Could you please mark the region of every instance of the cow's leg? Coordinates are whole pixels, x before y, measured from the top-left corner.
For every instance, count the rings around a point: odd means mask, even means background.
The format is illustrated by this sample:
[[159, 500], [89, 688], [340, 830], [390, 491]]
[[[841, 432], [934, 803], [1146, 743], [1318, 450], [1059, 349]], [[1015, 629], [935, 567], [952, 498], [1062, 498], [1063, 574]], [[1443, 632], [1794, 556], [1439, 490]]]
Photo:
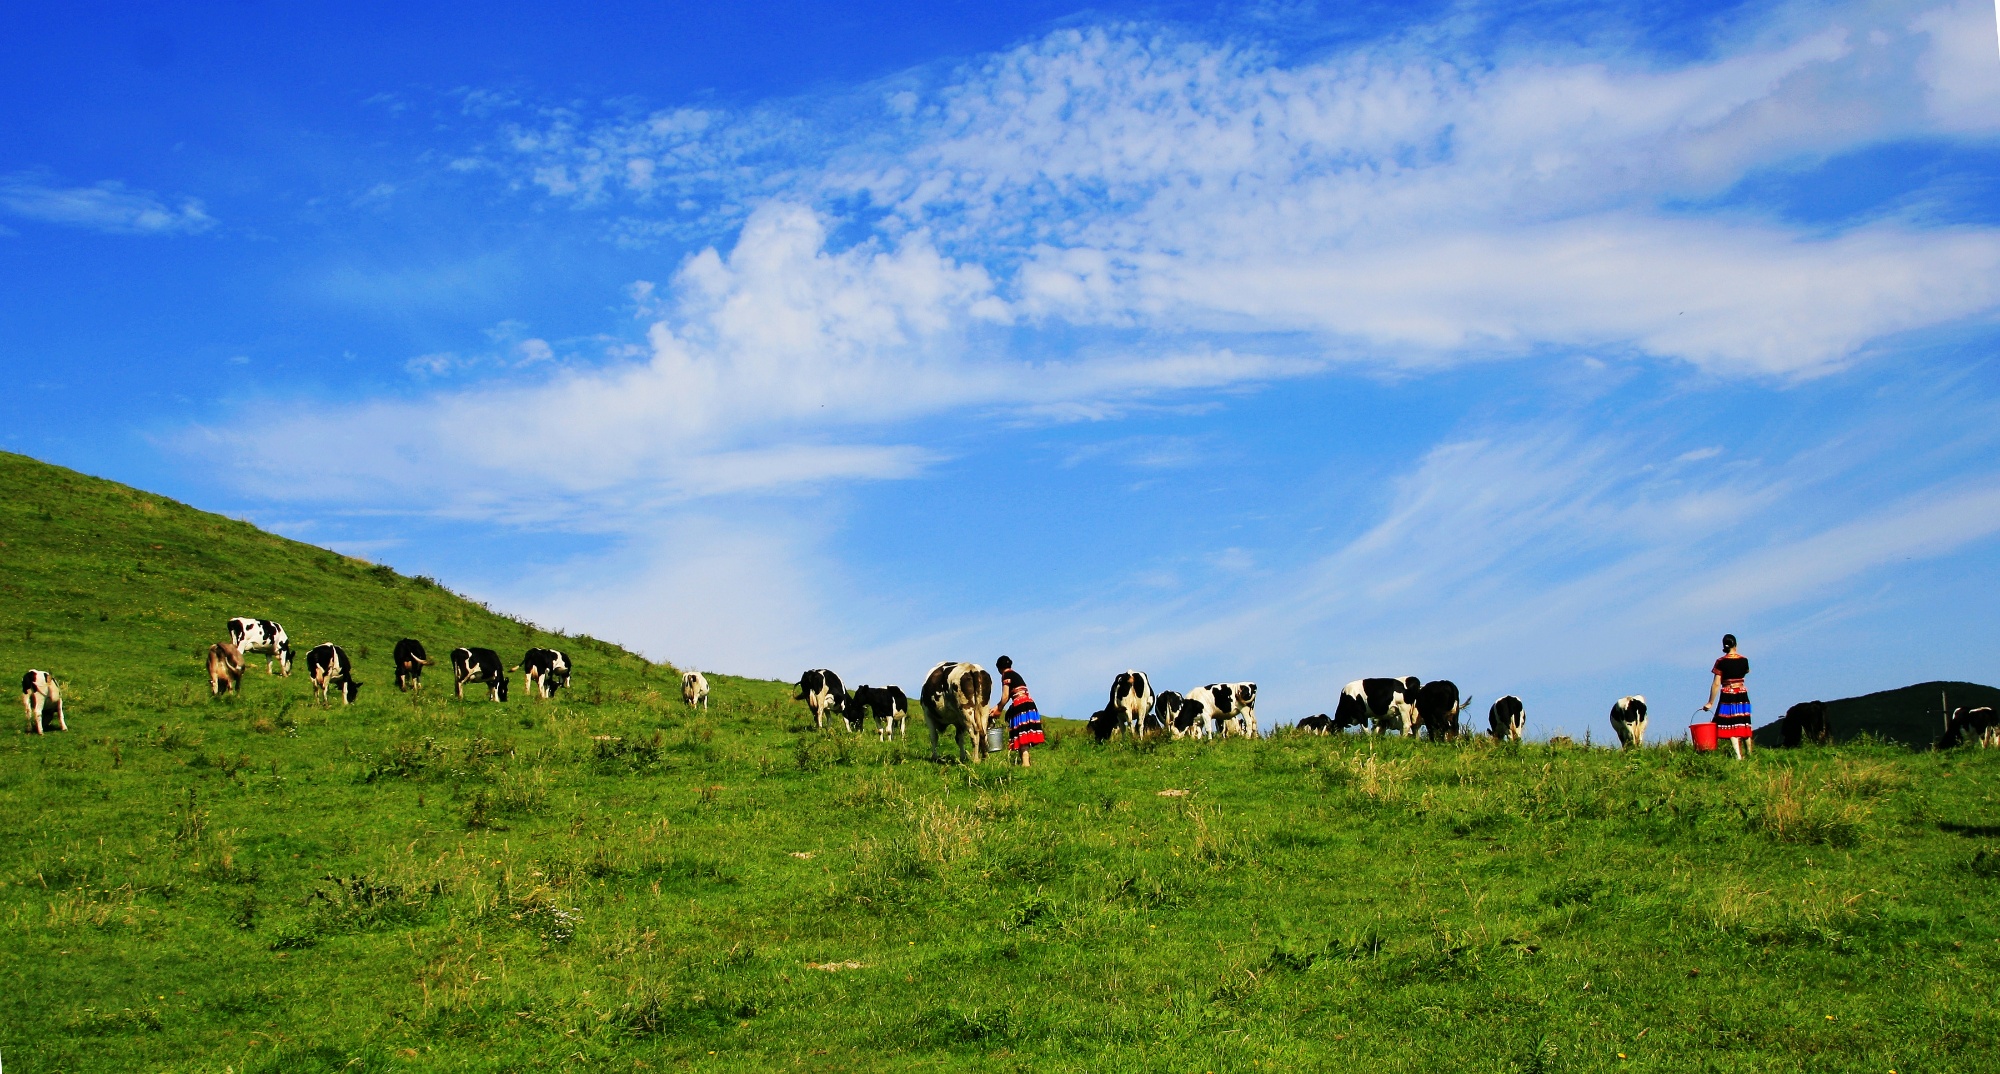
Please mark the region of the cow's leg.
[[466, 680], [462, 677], [455, 677], [454, 693], [457, 699], [463, 700], [463, 687]]

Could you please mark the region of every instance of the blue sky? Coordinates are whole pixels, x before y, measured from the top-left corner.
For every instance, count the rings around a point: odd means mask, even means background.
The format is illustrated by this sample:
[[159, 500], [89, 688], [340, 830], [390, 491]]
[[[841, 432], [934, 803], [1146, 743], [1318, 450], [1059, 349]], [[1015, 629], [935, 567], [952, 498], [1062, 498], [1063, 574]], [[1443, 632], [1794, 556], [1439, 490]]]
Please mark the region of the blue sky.
[[1, 446], [139, 485], [450, 584], [504, 609], [706, 669], [789, 678], [810, 665], [911, 687], [933, 661], [1014, 655], [1050, 711], [1087, 714], [1116, 670], [1146, 668], [1163, 687], [1255, 679], [1266, 725], [1329, 709], [1340, 682], [1374, 673], [1454, 678], [1479, 701], [1518, 692], [1538, 733], [1600, 731], [1613, 698], [1643, 692], [1670, 726], [1702, 700], [1717, 636], [1743, 636], [1760, 710], [1940, 677], [2000, 680], [2000, 323], [2000, 41], [1990, 3], [1891, 4], [765, 5], [753, 11], [628, 7], [213, 6], [10, 8], [0, 20], [0, 355], [10, 376]]

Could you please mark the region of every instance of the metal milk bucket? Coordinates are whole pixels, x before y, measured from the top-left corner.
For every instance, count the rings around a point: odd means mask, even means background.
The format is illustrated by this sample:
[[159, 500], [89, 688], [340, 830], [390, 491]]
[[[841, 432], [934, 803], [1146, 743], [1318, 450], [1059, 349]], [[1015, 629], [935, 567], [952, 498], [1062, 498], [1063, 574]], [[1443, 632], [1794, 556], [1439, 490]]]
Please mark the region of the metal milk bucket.
[[990, 725], [986, 733], [986, 748], [988, 752], [1002, 752], [1006, 747], [1006, 730], [1003, 726], [995, 725]]

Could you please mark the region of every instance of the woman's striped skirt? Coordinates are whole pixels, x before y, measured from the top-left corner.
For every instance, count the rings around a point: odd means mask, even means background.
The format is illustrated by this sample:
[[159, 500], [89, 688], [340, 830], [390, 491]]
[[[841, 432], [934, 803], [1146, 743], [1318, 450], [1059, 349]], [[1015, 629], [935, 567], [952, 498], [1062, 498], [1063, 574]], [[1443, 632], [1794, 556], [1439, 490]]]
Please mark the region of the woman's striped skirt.
[[1752, 709], [1748, 692], [1724, 692], [1720, 694], [1714, 720], [1719, 738], [1749, 738], [1752, 733]]

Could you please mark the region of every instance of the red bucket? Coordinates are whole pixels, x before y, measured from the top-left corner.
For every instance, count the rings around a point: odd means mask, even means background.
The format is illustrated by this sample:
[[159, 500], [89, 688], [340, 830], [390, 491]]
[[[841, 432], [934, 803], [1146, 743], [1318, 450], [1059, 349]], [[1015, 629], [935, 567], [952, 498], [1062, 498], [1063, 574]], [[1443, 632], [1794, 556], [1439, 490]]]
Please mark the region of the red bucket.
[[1695, 748], [1699, 751], [1715, 751], [1718, 746], [1717, 726], [1712, 722], [1690, 724], [1690, 732]]

